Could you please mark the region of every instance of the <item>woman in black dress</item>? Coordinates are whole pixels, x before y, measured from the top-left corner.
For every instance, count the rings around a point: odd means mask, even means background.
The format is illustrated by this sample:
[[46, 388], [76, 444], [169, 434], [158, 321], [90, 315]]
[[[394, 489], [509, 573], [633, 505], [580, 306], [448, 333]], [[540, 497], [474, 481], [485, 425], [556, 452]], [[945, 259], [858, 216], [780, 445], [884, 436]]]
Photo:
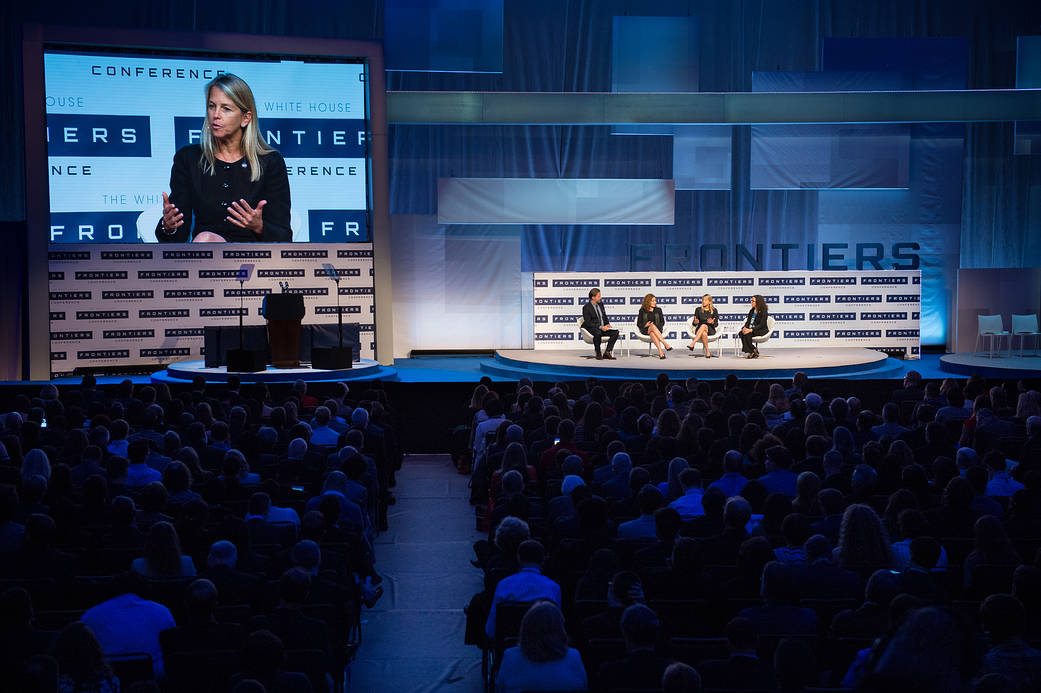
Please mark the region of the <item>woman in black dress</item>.
[[156, 229], [157, 240], [161, 242], [230, 242], [291, 241], [290, 214], [290, 191], [286, 164], [281, 155], [264, 141], [257, 122], [255, 100], [247, 83], [231, 73], [221, 75], [205, 86], [207, 114], [203, 124], [200, 143], [182, 147], [175, 155], [171, 173], [170, 195], [163, 193], [163, 215]]
[[638, 328], [642, 334], [650, 336], [652, 342], [658, 349], [660, 359], [665, 359], [665, 352], [673, 349], [662, 338], [662, 332], [664, 325], [664, 318], [661, 310], [656, 304], [656, 297], [652, 294], [647, 294], [644, 299], [639, 312], [637, 322]]
[[713, 304], [713, 300], [711, 294], [703, 294], [701, 306], [695, 309], [694, 317], [695, 333], [687, 348], [692, 352], [699, 341], [703, 343], [706, 358], [711, 358], [708, 337], [715, 334], [718, 323], [718, 313]]
[[759, 358], [759, 353], [757, 347], [752, 341], [752, 337], [765, 335], [769, 330], [767, 321], [768, 315], [768, 310], [763, 296], [756, 294], [750, 300], [751, 307], [744, 325], [740, 332], [740, 337], [742, 341], [742, 351], [746, 354], [745, 358]]

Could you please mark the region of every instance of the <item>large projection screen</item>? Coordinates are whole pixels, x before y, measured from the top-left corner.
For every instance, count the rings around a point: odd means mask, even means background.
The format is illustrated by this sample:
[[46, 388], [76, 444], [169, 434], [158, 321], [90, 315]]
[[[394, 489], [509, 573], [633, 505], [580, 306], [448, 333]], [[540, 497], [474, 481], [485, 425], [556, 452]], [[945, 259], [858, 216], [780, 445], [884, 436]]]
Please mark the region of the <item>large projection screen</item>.
[[[35, 379], [72, 371], [72, 365], [141, 364], [156, 355], [155, 365], [199, 354], [202, 326], [237, 320], [240, 293], [255, 302], [289, 280], [291, 291], [303, 293], [308, 310], [305, 322], [335, 322], [336, 296], [352, 311], [344, 319], [365, 325], [361, 348], [386, 364], [392, 356], [387, 200], [386, 127], [382, 48], [376, 43], [245, 35], [89, 30], [26, 26], [24, 38], [29, 294], [29, 338], [26, 376]], [[232, 243], [215, 245], [155, 243], [163, 192], [169, 192], [173, 154], [184, 145], [198, 144], [206, 109], [205, 84], [227, 71], [242, 77], [254, 92], [260, 134], [285, 160], [291, 203], [282, 243]], [[241, 292], [226, 268], [240, 258], [245, 263], [257, 262], [259, 283]], [[331, 262], [347, 281], [335, 289], [322, 283], [321, 263]], [[146, 321], [155, 314], [184, 315], [188, 318], [152, 325]], [[245, 307], [246, 324], [261, 321], [251, 306]], [[180, 264], [166, 268], [171, 251]], [[100, 260], [123, 260], [111, 268]]]

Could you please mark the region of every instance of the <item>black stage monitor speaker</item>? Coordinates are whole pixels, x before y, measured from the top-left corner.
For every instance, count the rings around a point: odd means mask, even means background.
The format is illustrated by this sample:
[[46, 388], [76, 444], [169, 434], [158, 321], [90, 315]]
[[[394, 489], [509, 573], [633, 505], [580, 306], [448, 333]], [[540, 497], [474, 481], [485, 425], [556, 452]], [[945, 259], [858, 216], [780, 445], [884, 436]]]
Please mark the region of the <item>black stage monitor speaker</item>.
[[324, 370], [333, 370], [348, 369], [352, 367], [353, 355], [353, 348], [350, 346], [342, 347], [318, 348], [312, 348], [311, 354], [312, 360], [312, 368]]
[[265, 355], [263, 350], [240, 349], [228, 349], [226, 352], [226, 367], [228, 372], [255, 372], [266, 370]]

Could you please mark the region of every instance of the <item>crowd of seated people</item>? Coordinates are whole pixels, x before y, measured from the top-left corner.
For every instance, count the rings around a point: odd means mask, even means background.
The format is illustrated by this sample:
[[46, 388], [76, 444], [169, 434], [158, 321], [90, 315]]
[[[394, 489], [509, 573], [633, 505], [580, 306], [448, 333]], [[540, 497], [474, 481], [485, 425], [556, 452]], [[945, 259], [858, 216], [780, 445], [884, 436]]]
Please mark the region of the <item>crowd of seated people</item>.
[[320, 403], [301, 381], [275, 399], [264, 385], [206, 385], [202, 380], [175, 394], [163, 384], [136, 386], [127, 380], [111, 391], [100, 390], [88, 375], [79, 387], [44, 386], [38, 397], [14, 395], [4, 403], [0, 435], [0, 666], [5, 690], [106, 693], [129, 690], [202, 693], [234, 691], [330, 691], [341, 685], [360, 637], [361, 610], [382, 596], [372, 538], [387, 526], [387, 508], [401, 456], [392, 413], [382, 390], [368, 389], [352, 394], [344, 383], [334, 385], [333, 396]]
[[456, 455], [459, 471], [471, 474], [471, 502], [487, 538], [475, 543], [473, 565], [483, 571], [484, 587], [467, 605], [466, 641], [483, 649], [487, 685], [498, 690], [686, 691], [709, 690], [801, 691], [819, 688], [871, 691], [1036, 691], [1041, 684], [1041, 455], [1041, 395], [1033, 382], [987, 383], [978, 377], [925, 383], [911, 370], [900, 387], [838, 394], [835, 383], [813, 383], [800, 372], [789, 383], [743, 382], [732, 374], [723, 383], [672, 382], [663, 374], [652, 384], [556, 383], [544, 391], [526, 380], [502, 389], [487, 381], [475, 389], [467, 414], [469, 449]]

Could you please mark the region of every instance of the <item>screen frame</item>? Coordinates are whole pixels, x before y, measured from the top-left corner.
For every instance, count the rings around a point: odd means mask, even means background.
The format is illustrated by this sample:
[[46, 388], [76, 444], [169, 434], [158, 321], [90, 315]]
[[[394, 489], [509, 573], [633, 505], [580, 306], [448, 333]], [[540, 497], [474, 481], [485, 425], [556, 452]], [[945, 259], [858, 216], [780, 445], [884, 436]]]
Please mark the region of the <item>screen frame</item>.
[[50, 380], [49, 274], [48, 261], [50, 200], [47, 163], [44, 53], [49, 46], [137, 51], [156, 51], [248, 55], [266, 58], [293, 57], [363, 58], [367, 64], [366, 108], [369, 131], [370, 166], [368, 186], [373, 252], [376, 358], [384, 366], [393, 363], [393, 333], [390, 250], [389, 185], [385, 73], [382, 43], [375, 42], [289, 36], [86, 28], [24, 24], [22, 41], [26, 195], [27, 339], [23, 352], [22, 376], [31, 380]]

